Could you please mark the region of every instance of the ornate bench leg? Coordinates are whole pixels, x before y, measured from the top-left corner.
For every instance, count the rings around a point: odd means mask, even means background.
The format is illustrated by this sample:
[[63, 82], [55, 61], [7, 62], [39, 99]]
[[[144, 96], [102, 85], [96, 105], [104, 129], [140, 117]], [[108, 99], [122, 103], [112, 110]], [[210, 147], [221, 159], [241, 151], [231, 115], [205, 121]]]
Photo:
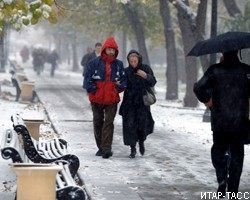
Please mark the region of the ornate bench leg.
[[72, 186], [59, 190], [56, 191], [56, 196], [57, 200], [85, 200], [85, 194], [82, 188], [78, 187], [75, 187]]

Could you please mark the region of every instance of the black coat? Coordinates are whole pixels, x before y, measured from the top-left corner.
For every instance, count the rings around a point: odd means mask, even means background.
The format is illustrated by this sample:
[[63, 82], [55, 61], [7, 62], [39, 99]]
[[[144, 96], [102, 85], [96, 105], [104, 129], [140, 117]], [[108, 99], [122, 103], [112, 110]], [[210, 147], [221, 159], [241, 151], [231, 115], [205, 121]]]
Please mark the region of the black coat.
[[248, 128], [249, 103], [250, 91], [250, 66], [240, 62], [238, 58], [235, 57], [217, 64], [213, 65], [207, 70], [202, 78], [198, 82], [194, 84], [194, 91], [197, 97], [201, 102], [206, 103], [212, 97], [213, 105], [211, 108], [211, 121], [212, 131], [217, 132], [245, 132]]
[[[146, 89], [150, 89], [152, 87], [156, 84], [156, 80], [153, 73], [152, 69], [147, 65], [141, 64], [141, 59], [139, 64], [135, 69], [131, 66], [127, 67], [125, 70], [127, 78], [127, 87], [124, 93], [123, 100], [120, 107], [119, 113], [123, 118], [123, 137], [125, 145], [135, 145], [140, 137], [142, 141], [146, 140], [147, 135], [153, 132], [154, 125], [154, 121], [151, 114], [150, 107], [143, 104], [143, 100], [142, 96], [146, 93]], [[135, 74], [138, 69], [140, 69], [147, 73], [147, 80]]]

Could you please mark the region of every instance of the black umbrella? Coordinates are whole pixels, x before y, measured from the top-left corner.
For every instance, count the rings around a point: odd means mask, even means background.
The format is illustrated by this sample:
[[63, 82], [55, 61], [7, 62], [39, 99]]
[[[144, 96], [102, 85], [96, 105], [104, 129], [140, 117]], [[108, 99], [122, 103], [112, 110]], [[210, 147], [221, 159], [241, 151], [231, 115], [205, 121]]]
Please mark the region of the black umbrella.
[[243, 49], [246, 48], [250, 48], [250, 33], [246, 32], [226, 32], [228, 33], [221, 34], [213, 38], [198, 42], [191, 50], [187, 55], [188, 56], [201, 56], [201, 55], [217, 53]]

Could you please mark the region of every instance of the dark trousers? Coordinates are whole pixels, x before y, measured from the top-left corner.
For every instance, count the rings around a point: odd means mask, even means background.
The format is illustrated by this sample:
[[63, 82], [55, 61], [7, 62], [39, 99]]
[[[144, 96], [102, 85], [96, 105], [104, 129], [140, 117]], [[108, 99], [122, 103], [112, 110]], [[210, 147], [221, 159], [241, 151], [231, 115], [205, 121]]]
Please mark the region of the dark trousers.
[[96, 143], [98, 148], [104, 151], [112, 149], [112, 145], [114, 128], [114, 120], [117, 110], [117, 103], [109, 105], [104, 105], [95, 103], [91, 103], [93, 114], [93, 120], [94, 132]]
[[52, 63], [51, 66], [51, 74], [50, 72], [51, 77], [53, 77], [55, 73], [56, 65], [56, 63]]
[[213, 139], [214, 143], [211, 150], [212, 163], [216, 171], [217, 180], [219, 184], [223, 182], [223, 181], [227, 182], [228, 186], [228, 191], [231, 192], [238, 192], [239, 184], [243, 166], [244, 154], [244, 143], [242, 138], [242, 133], [236, 132], [214, 132], [213, 135]]

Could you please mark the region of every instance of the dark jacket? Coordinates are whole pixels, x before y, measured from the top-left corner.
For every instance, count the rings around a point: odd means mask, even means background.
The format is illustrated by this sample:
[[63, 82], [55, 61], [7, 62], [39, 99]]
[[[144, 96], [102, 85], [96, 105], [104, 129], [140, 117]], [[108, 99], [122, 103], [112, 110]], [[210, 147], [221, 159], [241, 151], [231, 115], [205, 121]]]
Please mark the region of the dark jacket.
[[97, 57], [95, 51], [94, 52], [85, 54], [82, 58], [81, 63], [81, 64], [83, 68], [83, 74], [81, 75], [85, 76], [87, 65], [91, 60]]
[[[138, 52], [134, 50], [131, 50], [128, 55], [128, 57], [131, 53], [135, 53], [139, 55], [139, 62], [137, 67], [133, 68], [132, 66], [128, 66], [125, 70], [127, 78], [127, 87], [125, 91], [122, 103], [120, 107], [119, 113], [123, 118], [123, 125], [124, 145], [134, 145], [138, 139], [138, 134], [142, 134], [145, 141], [147, 135], [153, 132], [154, 125], [154, 121], [151, 114], [150, 107], [143, 104], [143, 100], [142, 96], [146, 93], [146, 89], [150, 89], [156, 84], [156, 80], [153, 73], [152, 69], [147, 65], [142, 64], [142, 58]], [[147, 74], [147, 80], [135, 74], [138, 69], [144, 70]]]
[[202, 78], [198, 82], [194, 84], [194, 92], [199, 100], [205, 104], [211, 97], [212, 99], [213, 105], [211, 108], [211, 121], [212, 131], [217, 132], [236, 132], [238, 131], [243, 132], [247, 130], [248, 126], [249, 105], [250, 89], [250, 66], [240, 62], [236, 54], [230, 58], [226, 58], [223, 62], [213, 65], [207, 70]]
[[[123, 64], [120, 60], [116, 59], [118, 52], [118, 46], [113, 38], [108, 38], [102, 47], [102, 51], [101, 55], [92, 60], [88, 63], [83, 86], [89, 94], [89, 98], [90, 102], [92, 102], [100, 104], [109, 105], [114, 103], [118, 103], [120, 100], [119, 93], [125, 90], [127, 82], [124, 69]], [[106, 56], [105, 51], [106, 47], [111, 47], [116, 49], [116, 54], [115, 58], [111, 59]], [[120, 81], [120, 85], [116, 85], [116, 81]]]
[[88, 62], [97, 56], [94, 57], [95, 54], [91, 53], [88, 53], [86, 54], [82, 57], [81, 64], [83, 67], [86, 67]]
[[48, 57], [49, 61], [52, 65], [56, 65], [57, 61], [59, 58], [59, 56], [56, 51], [52, 51], [49, 55], [49, 57], [48, 55], [49, 59]]

